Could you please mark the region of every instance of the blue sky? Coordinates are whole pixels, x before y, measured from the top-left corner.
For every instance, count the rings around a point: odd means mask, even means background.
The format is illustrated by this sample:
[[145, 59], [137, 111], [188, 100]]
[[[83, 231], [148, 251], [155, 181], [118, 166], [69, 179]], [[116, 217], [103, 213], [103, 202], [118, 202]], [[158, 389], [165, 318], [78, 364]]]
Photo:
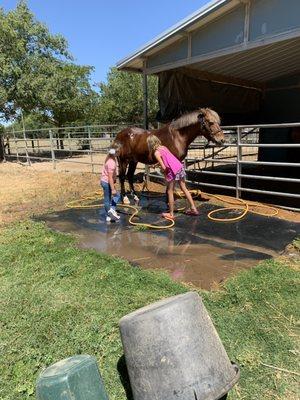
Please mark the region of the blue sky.
[[[209, 0], [101, 0], [28, 0], [28, 5], [38, 19], [46, 24], [52, 33], [61, 33], [68, 41], [70, 49], [77, 63], [95, 66], [95, 71], [92, 78], [95, 82], [104, 81], [110, 67], [115, 65], [117, 61], [125, 57], [153, 38], [205, 4]], [[0, 5], [6, 10], [14, 8], [18, 2], [17, 0], [1, 0]]]

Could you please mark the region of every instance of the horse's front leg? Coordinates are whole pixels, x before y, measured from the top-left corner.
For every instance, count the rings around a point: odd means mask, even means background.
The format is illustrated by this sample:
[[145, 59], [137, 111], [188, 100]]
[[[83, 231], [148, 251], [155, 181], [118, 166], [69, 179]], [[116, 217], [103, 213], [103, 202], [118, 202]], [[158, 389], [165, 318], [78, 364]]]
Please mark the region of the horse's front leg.
[[134, 197], [134, 201], [137, 202], [140, 200], [136, 194], [134, 187], [134, 182], [133, 184], [134, 179], [134, 175], [136, 168], [137, 164], [138, 163], [134, 161], [130, 161], [129, 164], [128, 170], [127, 177], [129, 183], [130, 191], [133, 195]]
[[126, 171], [128, 163], [127, 161], [119, 159], [119, 178], [121, 189], [121, 194], [122, 202], [125, 204], [129, 204], [130, 202], [127, 196], [126, 197], [125, 187], [125, 183]]

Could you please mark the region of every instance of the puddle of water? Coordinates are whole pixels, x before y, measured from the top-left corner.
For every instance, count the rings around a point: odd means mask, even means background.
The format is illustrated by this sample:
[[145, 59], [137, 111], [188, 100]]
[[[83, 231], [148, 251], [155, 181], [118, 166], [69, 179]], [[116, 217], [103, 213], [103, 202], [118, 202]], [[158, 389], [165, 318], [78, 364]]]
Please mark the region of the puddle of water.
[[[106, 224], [103, 209], [72, 209], [42, 217], [49, 227], [55, 230], [76, 234], [80, 248], [92, 248], [113, 255], [125, 258], [134, 265], [149, 269], [162, 269], [167, 270], [173, 279], [191, 283], [204, 289], [208, 289], [240, 270], [254, 266], [261, 260], [273, 257], [279, 252], [299, 234], [299, 225], [286, 221], [249, 214], [244, 220], [234, 223], [215, 223], [207, 219], [207, 213], [214, 208], [208, 204], [202, 204], [200, 217], [190, 217], [180, 214], [176, 219], [175, 228], [162, 231], [138, 231], [129, 224], [127, 215], [122, 214], [119, 222]], [[153, 223], [162, 223], [159, 212], [162, 205], [157, 200], [155, 204], [147, 202], [148, 210], [141, 213], [143, 221]]]

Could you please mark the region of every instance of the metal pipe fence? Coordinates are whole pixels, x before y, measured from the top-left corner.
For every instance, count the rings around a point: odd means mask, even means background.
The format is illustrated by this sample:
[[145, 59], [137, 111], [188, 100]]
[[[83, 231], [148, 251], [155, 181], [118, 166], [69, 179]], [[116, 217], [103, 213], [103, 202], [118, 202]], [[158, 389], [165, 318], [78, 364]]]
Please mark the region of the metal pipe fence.
[[99, 172], [99, 169], [94, 168], [103, 165], [104, 157], [116, 134], [118, 132], [130, 124], [120, 124], [118, 125], [98, 125], [74, 127], [32, 129], [23, 131], [7, 130], [5, 134], [7, 144], [5, 154], [5, 160], [16, 160], [19, 162], [26, 162], [29, 166], [32, 162], [43, 161], [47, 161], [52, 162], [53, 169], [57, 169], [59, 164], [70, 163], [88, 166], [88, 170], [93, 173]]
[[[227, 143], [221, 146], [206, 146], [199, 138], [189, 150], [185, 163], [188, 178], [187, 182], [194, 186], [202, 186], [234, 192], [237, 199], [243, 197], [243, 193], [249, 193], [260, 196], [279, 198], [292, 199], [298, 203], [292, 207], [279, 206], [296, 211], [300, 211], [300, 171], [295, 169], [300, 167], [300, 140], [296, 143], [260, 143], [260, 132], [263, 127], [267, 131], [272, 128], [300, 128], [300, 123], [293, 123], [289, 124], [274, 124], [252, 125], [228, 126], [223, 127]], [[259, 159], [259, 149], [285, 149], [299, 152], [296, 162], [282, 161], [264, 161]], [[157, 173], [149, 173], [150, 177], [157, 177]], [[277, 184], [285, 185], [286, 192]], [[198, 154], [200, 148], [203, 154]], [[269, 167], [269, 171], [264, 169]]]
[[[260, 136], [262, 127], [267, 132], [269, 128], [300, 128], [300, 122], [289, 124], [274, 124], [229, 126], [223, 127], [227, 143], [221, 146], [207, 145], [205, 139], [200, 137], [195, 140], [190, 147], [185, 163], [188, 177], [187, 182], [195, 186], [201, 186], [232, 191], [238, 199], [245, 193], [270, 196], [282, 198], [300, 199], [300, 174], [297, 169], [300, 165], [300, 138], [298, 143], [261, 143]], [[30, 164], [39, 161], [48, 161], [52, 163], [54, 169], [61, 165], [74, 163], [93, 173], [99, 173], [99, 167], [103, 164], [107, 150], [111, 144], [117, 132], [130, 124], [122, 125], [106, 125], [75, 127], [70, 127], [6, 132], [6, 139], [5, 156], [6, 160], [14, 160], [26, 162]], [[286, 160], [272, 161], [266, 160], [259, 156], [260, 149], [279, 151], [283, 148], [287, 151], [298, 151], [299, 157], [295, 162], [291, 162], [288, 156]], [[297, 206], [288, 208], [299, 211], [300, 200]], [[157, 177], [157, 173], [149, 173], [149, 176]], [[282, 185], [287, 185], [283, 189]]]

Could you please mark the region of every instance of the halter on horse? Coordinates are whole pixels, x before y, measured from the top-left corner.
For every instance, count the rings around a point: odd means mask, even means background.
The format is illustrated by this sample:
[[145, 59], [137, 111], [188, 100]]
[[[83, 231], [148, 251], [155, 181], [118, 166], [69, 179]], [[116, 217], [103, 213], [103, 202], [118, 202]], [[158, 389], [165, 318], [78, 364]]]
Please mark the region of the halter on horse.
[[193, 112], [184, 115], [168, 124], [161, 129], [151, 130], [146, 130], [135, 127], [127, 128], [118, 133], [114, 142], [114, 147], [116, 148], [119, 162], [119, 176], [121, 187], [121, 194], [123, 199], [125, 195], [125, 179], [127, 167], [128, 167], [127, 176], [131, 192], [134, 194], [133, 178], [137, 163], [140, 162], [149, 165], [155, 164], [156, 162], [149, 153], [147, 142], [148, 135], [153, 134], [159, 138], [162, 144], [168, 148], [176, 157], [182, 161], [187, 155], [189, 145], [200, 135], [204, 136], [208, 140], [221, 145], [224, 141], [224, 134], [220, 126], [220, 119], [218, 114], [214, 111], [208, 108], [201, 108]]

